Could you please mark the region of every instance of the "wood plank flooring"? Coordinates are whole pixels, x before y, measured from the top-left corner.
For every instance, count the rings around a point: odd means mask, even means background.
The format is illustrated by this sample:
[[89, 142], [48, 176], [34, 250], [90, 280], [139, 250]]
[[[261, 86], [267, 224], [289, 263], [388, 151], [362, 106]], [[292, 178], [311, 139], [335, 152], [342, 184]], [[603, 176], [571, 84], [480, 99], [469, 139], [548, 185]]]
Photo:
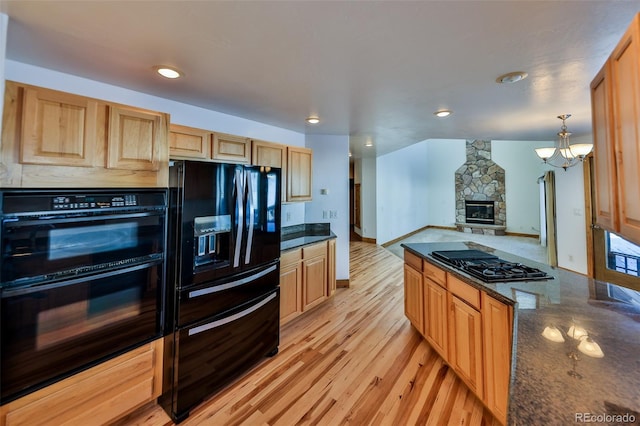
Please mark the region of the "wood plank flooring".
[[[403, 313], [403, 261], [374, 243], [352, 242], [350, 247], [350, 289], [338, 289], [335, 297], [282, 327], [279, 355], [266, 359], [249, 372], [194, 410], [181, 425], [343, 425], [347, 424], [394, 425], [498, 425], [491, 415], [409, 323]], [[149, 404], [119, 421], [116, 425], [172, 425], [170, 418], [156, 404]]]

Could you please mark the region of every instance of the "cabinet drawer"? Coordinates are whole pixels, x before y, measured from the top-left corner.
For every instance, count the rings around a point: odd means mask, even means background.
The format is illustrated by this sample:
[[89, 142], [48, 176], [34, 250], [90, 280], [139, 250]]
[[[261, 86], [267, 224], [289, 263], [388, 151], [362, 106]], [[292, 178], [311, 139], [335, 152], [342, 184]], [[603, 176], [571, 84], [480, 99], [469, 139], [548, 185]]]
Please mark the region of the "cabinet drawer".
[[423, 275], [433, 281], [445, 288], [446, 288], [446, 272], [438, 267], [424, 260], [423, 265]]
[[302, 257], [302, 249], [298, 248], [281, 253], [280, 264], [281, 269], [301, 261]]
[[315, 244], [305, 247], [303, 247], [302, 252], [303, 259], [308, 259], [319, 256], [326, 256], [327, 252], [327, 246], [326, 241], [322, 243]]
[[448, 288], [450, 292], [466, 302], [470, 305], [479, 310], [480, 308], [480, 291], [450, 274], [447, 274], [447, 282]]
[[405, 249], [404, 253], [404, 257], [405, 263], [406, 263], [416, 270], [421, 271], [423, 266], [422, 258], [412, 253]]

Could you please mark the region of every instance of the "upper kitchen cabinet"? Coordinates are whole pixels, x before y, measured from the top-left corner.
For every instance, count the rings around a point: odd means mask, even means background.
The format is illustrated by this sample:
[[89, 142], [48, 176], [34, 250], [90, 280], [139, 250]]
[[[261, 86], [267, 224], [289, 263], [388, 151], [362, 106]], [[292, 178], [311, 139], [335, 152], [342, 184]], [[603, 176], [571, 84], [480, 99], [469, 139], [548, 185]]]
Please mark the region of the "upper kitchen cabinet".
[[27, 164], [73, 166], [89, 167], [93, 166], [95, 148], [97, 144], [98, 118], [98, 102], [94, 100], [75, 95], [48, 90], [28, 87], [24, 89], [22, 97], [23, 105], [22, 132], [22, 142], [20, 146], [20, 163]]
[[281, 169], [281, 176], [282, 188], [281, 192], [282, 196], [282, 201], [286, 202], [287, 172], [287, 146], [285, 145], [253, 139], [252, 142], [252, 164], [254, 165], [272, 167], [276, 167]]
[[604, 68], [592, 83], [593, 129], [595, 142], [596, 176], [596, 195], [598, 223], [606, 229], [610, 230], [635, 243], [640, 243], [640, 154], [640, 15], [637, 15], [614, 50]]
[[6, 81], [5, 91], [0, 172], [0, 186], [5, 187], [60, 187], [166, 187], [168, 183], [168, 114], [145, 110], [84, 97], [63, 92]]
[[[109, 119], [107, 167], [112, 169], [157, 171], [160, 167], [161, 155], [160, 150], [166, 151], [167, 143], [167, 130], [168, 122], [166, 115], [162, 113], [142, 110], [137, 108], [117, 105], [109, 105]], [[166, 161], [166, 154], [162, 158]]]
[[595, 78], [591, 84], [591, 95], [594, 153], [595, 185], [595, 208], [596, 224], [606, 229], [618, 231], [617, 192], [617, 188], [615, 154], [613, 132], [613, 118], [611, 114], [611, 91], [609, 87], [610, 81], [610, 64], [608, 61]]
[[308, 201], [312, 201], [312, 168], [313, 152], [311, 149], [300, 147], [293, 147], [289, 146], [287, 149], [288, 160], [287, 161], [288, 172], [287, 181], [287, 202]]
[[250, 164], [251, 162], [251, 140], [247, 138], [238, 136], [220, 133], [214, 133], [212, 143], [212, 159], [227, 162]]
[[211, 132], [201, 129], [173, 124], [171, 124], [169, 134], [169, 148], [171, 158], [204, 159], [211, 159]]

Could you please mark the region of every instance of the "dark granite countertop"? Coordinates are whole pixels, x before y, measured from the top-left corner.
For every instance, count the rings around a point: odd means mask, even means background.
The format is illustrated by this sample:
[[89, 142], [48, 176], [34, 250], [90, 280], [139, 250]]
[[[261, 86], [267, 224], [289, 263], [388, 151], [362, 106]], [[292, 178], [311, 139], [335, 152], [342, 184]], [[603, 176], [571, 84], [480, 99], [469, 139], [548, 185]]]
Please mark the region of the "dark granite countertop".
[[[602, 424], [640, 424], [640, 292], [539, 263], [471, 242], [453, 243], [418, 243], [401, 245], [411, 252], [454, 274], [459, 278], [504, 302], [514, 306], [514, 371], [510, 388], [509, 425], [565, 425], [590, 421]], [[501, 258], [541, 269], [553, 276], [554, 280], [501, 283], [485, 283], [432, 258], [429, 254], [435, 250], [458, 250], [473, 249], [490, 252]], [[571, 325], [583, 328], [600, 347], [604, 356], [599, 358], [587, 356], [576, 349], [580, 341], [568, 336]], [[565, 342], [554, 342], [542, 336], [545, 329], [554, 327], [562, 336]], [[575, 370], [581, 377], [577, 378], [568, 373], [574, 370], [574, 364], [569, 354], [578, 354]], [[614, 416], [627, 414], [626, 418]]]
[[283, 227], [281, 233], [281, 251], [289, 250], [315, 243], [335, 238], [337, 237], [330, 229], [330, 223], [315, 223], [313, 224], [305, 224]]

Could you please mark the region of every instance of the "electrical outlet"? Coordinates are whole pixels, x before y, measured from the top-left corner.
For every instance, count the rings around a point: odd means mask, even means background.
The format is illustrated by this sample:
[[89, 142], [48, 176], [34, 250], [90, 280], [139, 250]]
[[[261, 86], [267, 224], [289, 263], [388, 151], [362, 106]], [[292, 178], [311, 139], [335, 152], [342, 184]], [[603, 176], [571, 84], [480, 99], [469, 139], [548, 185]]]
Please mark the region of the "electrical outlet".
[[330, 218], [332, 219], [336, 219], [337, 217], [337, 211], [333, 210], [331, 211], [330, 212]]
[[291, 221], [291, 214], [292, 213], [288, 212], [286, 214], [286, 221], [289, 222]]
[[323, 219], [327, 219], [328, 217], [328, 211], [324, 210], [323, 211]]

